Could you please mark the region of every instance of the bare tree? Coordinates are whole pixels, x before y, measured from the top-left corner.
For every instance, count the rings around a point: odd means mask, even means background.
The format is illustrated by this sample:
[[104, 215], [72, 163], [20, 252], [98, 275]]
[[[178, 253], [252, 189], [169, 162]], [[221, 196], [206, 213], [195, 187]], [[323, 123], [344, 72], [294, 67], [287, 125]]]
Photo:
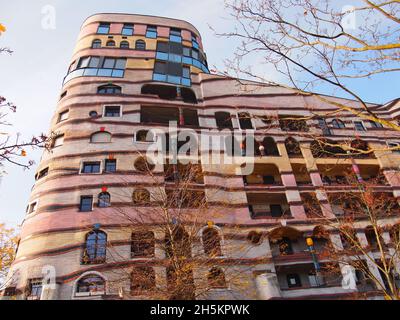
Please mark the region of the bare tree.
[[[385, 184], [385, 179], [382, 175], [365, 180], [350, 170], [335, 181], [325, 177], [326, 185], [339, 185], [346, 187], [346, 191], [329, 192], [329, 207], [321, 205], [325, 209], [325, 213], [322, 212], [319, 205], [311, 199], [304, 201], [307, 214], [314, 219], [322, 227], [313, 235], [318, 239], [329, 239], [329, 234], [334, 234], [338, 236], [338, 242], [327, 241], [320, 253], [320, 259], [328, 260], [322, 273], [339, 272], [338, 268], [348, 266], [355, 274], [362, 295], [367, 291], [373, 290], [381, 293], [386, 299], [395, 300], [400, 300], [399, 254], [400, 242], [399, 232], [400, 220], [399, 218], [400, 208], [398, 201], [392, 194], [380, 191], [380, 187]], [[329, 217], [325, 216], [328, 210]]]
[[[249, 289], [249, 283], [243, 279], [241, 271], [252, 267], [243, 266], [240, 270], [229, 261], [230, 254], [235, 251], [237, 257], [245, 257], [247, 252], [253, 245], [247, 242], [231, 244], [230, 240], [223, 240], [224, 235], [215, 222], [227, 209], [228, 205], [224, 200], [214, 202], [218, 199], [220, 190], [214, 188], [212, 208], [206, 198], [202, 170], [200, 164], [165, 164], [162, 172], [154, 171], [155, 166], [145, 157], [140, 157], [135, 163], [135, 168], [142, 173], [147, 183], [152, 182], [152, 187], [134, 187], [126, 181], [126, 186], [120, 190], [118, 195], [113, 194], [113, 198], [125, 199], [130, 197], [131, 203], [127, 206], [119, 206], [112, 209], [113, 215], [121, 221], [121, 225], [131, 236], [130, 258], [137, 261], [133, 264], [112, 270], [114, 280], [109, 280], [109, 286], [120, 292], [123, 299], [136, 299], [143, 296], [152, 299], [190, 300], [207, 297], [214, 289], [224, 289], [228, 286], [244, 291]], [[122, 252], [118, 247], [109, 242], [107, 261], [120, 262], [126, 261], [126, 252]], [[90, 263], [90, 257], [85, 254], [83, 259]], [[229, 232], [234, 234], [236, 229], [233, 225]], [[251, 298], [251, 291], [247, 294]], [[130, 287], [125, 286], [129, 283]]]
[[[29, 140], [22, 140], [19, 133], [15, 135], [8, 132], [7, 130], [11, 125], [6, 119], [10, 111], [14, 113], [17, 111], [17, 107], [11, 102], [4, 97], [0, 96], [0, 165], [7, 163], [25, 168], [29, 168], [35, 163], [31, 160], [24, 160], [27, 156], [27, 148], [49, 148], [50, 144], [50, 140], [47, 136], [43, 134], [33, 137]], [[5, 53], [12, 54], [12, 50], [8, 48], [0, 48], [0, 54]], [[6, 28], [0, 23], [0, 34], [6, 31]]]
[[[399, 5], [399, 1], [378, 1], [360, 0], [358, 6], [346, 7], [340, 1], [314, 0], [225, 0], [226, 8], [236, 22], [234, 31], [218, 34], [225, 37], [239, 39], [240, 43], [233, 59], [227, 61], [227, 70], [222, 74], [232, 74], [238, 77], [261, 81], [265, 85], [284, 86], [258, 73], [253, 67], [249, 66], [248, 59], [253, 63], [255, 58], [261, 58], [262, 62], [274, 68], [283, 78], [282, 82], [299, 95], [313, 97], [336, 108], [335, 112], [321, 113], [317, 117], [341, 116], [339, 114], [350, 114], [361, 119], [374, 121], [394, 130], [400, 130], [399, 124], [395, 120], [379, 115], [377, 106], [367, 103], [357, 89], [357, 82], [367, 79], [374, 80], [375, 75], [391, 75], [399, 71]], [[355, 107], [354, 103], [324, 95], [313, 93], [321, 89], [356, 101], [360, 107]]]

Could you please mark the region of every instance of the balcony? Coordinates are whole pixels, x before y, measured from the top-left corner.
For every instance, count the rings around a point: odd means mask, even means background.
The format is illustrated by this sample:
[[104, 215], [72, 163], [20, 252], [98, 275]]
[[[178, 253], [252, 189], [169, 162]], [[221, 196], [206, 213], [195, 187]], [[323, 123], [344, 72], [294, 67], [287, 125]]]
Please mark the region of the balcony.
[[252, 174], [243, 177], [244, 185], [251, 187], [281, 187], [283, 186], [278, 168], [274, 165], [268, 164], [256, 164]]
[[358, 291], [356, 289], [352, 290], [343, 288], [341, 284], [342, 278], [341, 273], [331, 272], [324, 272], [324, 265], [321, 264], [321, 271], [316, 275], [314, 264], [310, 263], [282, 266], [277, 267], [277, 277], [281, 292], [282, 298], [310, 298], [314, 297], [320, 299], [325, 295], [329, 296], [334, 295], [341, 295]]
[[252, 219], [288, 219], [292, 218], [289, 206], [286, 200], [286, 195], [283, 193], [247, 193], [247, 197], [249, 208], [250, 214]]

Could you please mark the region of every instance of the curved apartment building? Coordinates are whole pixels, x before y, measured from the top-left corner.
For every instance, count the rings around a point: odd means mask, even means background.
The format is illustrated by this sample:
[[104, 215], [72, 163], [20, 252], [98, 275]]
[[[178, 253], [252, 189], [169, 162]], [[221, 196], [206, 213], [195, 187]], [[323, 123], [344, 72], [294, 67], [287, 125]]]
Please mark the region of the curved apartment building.
[[[374, 155], [354, 158], [363, 179], [371, 179], [382, 173], [384, 181], [376, 187], [378, 191], [398, 200], [400, 195], [400, 153], [385, 150], [384, 146], [400, 144], [400, 134], [371, 122], [363, 122], [349, 114], [325, 120], [314, 118], [315, 113], [334, 110], [333, 106], [313, 96], [300, 96], [285, 88], [258, 84], [210, 74], [201, 36], [196, 28], [188, 22], [168, 18], [126, 14], [97, 14], [88, 18], [82, 26], [51, 125], [51, 130], [55, 135], [51, 152], [43, 152], [20, 235], [18, 251], [3, 293], [4, 298], [15, 295], [20, 299], [123, 299], [136, 285], [132, 279], [121, 280], [114, 286], [120, 275], [116, 270], [150, 268], [152, 290], [168, 279], [166, 252], [159, 247], [166, 235], [153, 231], [150, 222], [145, 227], [150, 232], [152, 252], [147, 256], [140, 244], [142, 238], [132, 236], [132, 225], [117, 213], [119, 208], [135, 211], [135, 206], [129, 206], [136, 189], [152, 194], [159, 187], [173, 189], [173, 184], [164, 174], [165, 165], [155, 164], [151, 178], [140, 170], [137, 162], [155, 141], [147, 135], [152, 129], [169, 130], [169, 121], [176, 121], [177, 131], [191, 128], [195, 133], [228, 131], [251, 132], [255, 142], [255, 155], [239, 154], [240, 161], [226, 164], [206, 161], [201, 151], [202, 180], [193, 183], [194, 188], [204, 193], [210, 215], [204, 218], [202, 231], [218, 237], [218, 254], [212, 256], [203, 270], [194, 270], [196, 278], [210, 278], [210, 271], [219, 278], [233, 270], [247, 286], [231, 284], [228, 277], [198, 297], [206, 299], [228, 298], [233, 299], [340, 299], [350, 297], [360, 291], [374, 298], [374, 289], [366, 285], [349, 288], [342, 286], [341, 279], [326, 280], [330, 285], [322, 285], [312, 272], [314, 266], [312, 256], [307, 250], [306, 238], [314, 236], [320, 222], [310, 213], [308, 200], [313, 199], [326, 219], [340, 213], [341, 208], [332, 202], [332, 196], [343, 192], [343, 185], [338, 182], [342, 174], [354, 164], [349, 158], [317, 157], [312, 151], [312, 139], [301, 132], [310, 131], [335, 141], [340, 141], [356, 135], [374, 149]], [[369, 105], [383, 117], [394, 120], [400, 117], [400, 103], [395, 101], [383, 106]], [[367, 221], [358, 219], [356, 233], [361, 242], [368, 243]], [[339, 233], [331, 232], [328, 238], [340, 248], [343, 244]], [[254, 164], [254, 170], [238, 175], [247, 159]], [[302, 118], [300, 126], [292, 126], [290, 121], [279, 120], [289, 116]], [[383, 222], [389, 226], [398, 224], [399, 216], [390, 216]], [[384, 235], [385, 242], [390, 246], [391, 238], [388, 230]], [[314, 239], [316, 250], [323, 245], [322, 240]], [[146, 298], [146, 287], [135, 297]], [[371, 264], [372, 272], [380, 278], [379, 270]], [[361, 108], [355, 101], [345, 101], [356, 108]], [[135, 250], [144, 252], [135, 255]]]

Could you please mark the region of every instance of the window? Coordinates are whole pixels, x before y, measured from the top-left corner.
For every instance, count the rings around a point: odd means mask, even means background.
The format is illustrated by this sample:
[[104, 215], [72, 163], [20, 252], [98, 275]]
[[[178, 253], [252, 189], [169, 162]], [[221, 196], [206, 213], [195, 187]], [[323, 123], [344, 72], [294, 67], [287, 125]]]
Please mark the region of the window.
[[107, 234], [103, 232], [98, 230], [94, 230], [86, 235], [86, 239], [85, 248], [82, 259], [83, 264], [96, 264], [105, 263], [106, 259], [107, 238]]
[[221, 239], [220, 239], [218, 231], [214, 228], [208, 228], [203, 231], [202, 236], [202, 237], [204, 252], [210, 257], [222, 256], [221, 245]]
[[137, 40], [135, 44], [135, 49], [138, 50], [146, 50], [146, 44], [144, 40]]
[[30, 214], [34, 213], [37, 209], [37, 201], [35, 202], [33, 202], [28, 205], [28, 214]]
[[112, 160], [109, 159], [105, 160], [105, 172], [110, 173], [115, 173], [116, 171], [116, 160]]
[[199, 49], [199, 44], [197, 40], [197, 36], [196, 35], [192, 33], [191, 37], [192, 39], [192, 46], [197, 49]]
[[380, 122], [376, 122], [371, 120], [369, 120], [369, 122], [372, 128], [383, 128], [383, 126]]
[[208, 283], [211, 288], [225, 288], [227, 287], [226, 282], [225, 275], [222, 269], [217, 267], [214, 267], [209, 271], [208, 276]]
[[58, 119], [58, 123], [64, 121], [68, 119], [69, 111], [70, 110], [66, 110], [66, 111], [59, 113]]
[[53, 148], [55, 148], [63, 145], [64, 141], [64, 134], [56, 136], [53, 140], [52, 147]]
[[141, 157], [140, 157], [135, 161], [134, 165], [135, 169], [141, 172], [153, 171], [155, 167], [155, 166], [153, 163], [149, 162], [147, 158]]
[[122, 41], [120, 44], [120, 48], [123, 49], [129, 49], [130, 47], [129, 42], [127, 41]]
[[92, 48], [95, 49], [101, 48], [102, 44], [101, 40], [97, 39], [95, 40], [93, 40], [92, 44]]
[[319, 118], [317, 119], [318, 121], [318, 125], [319, 127], [322, 131], [324, 135], [331, 135], [331, 133], [328, 127], [325, 119], [323, 118]]
[[99, 132], [95, 133], [91, 136], [90, 141], [92, 143], [107, 143], [111, 142], [111, 133], [107, 132], [103, 131], [105, 132]]
[[277, 204], [272, 204], [270, 205], [271, 215], [273, 217], [282, 217], [283, 213], [283, 211], [281, 205]]
[[40, 300], [42, 292], [42, 280], [30, 280], [29, 283], [27, 298], [27, 300]]
[[264, 154], [267, 156], [279, 156], [279, 151], [275, 141], [272, 137], [265, 137], [263, 140], [262, 145], [264, 148]]
[[121, 115], [121, 107], [119, 106], [106, 106], [104, 110], [104, 117], [120, 117]]
[[49, 168], [48, 167], [42, 170], [37, 174], [36, 179], [37, 180], [41, 179], [47, 176], [49, 172]]
[[81, 196], [80, 205], [79, 210], [82, 212], [88, 212], [92, 211], [93, 205], [93, 196]]
[[89, 64], [91, 57], [84, 57], [80, 58], [80, 59], [78, 63], [77, 68], [77, 69], [81, 68], [85, 68], [89, 66]]
[[146, 37], [147, 38], [151, 38], [153, 39], [157, 38], [158, 34], [157, 36], [157, 27], [155, 26], [147, 26]]
[[83, 277], [78, 281], [76, 291], [77, 295], [87, 296], [94, 295], [101, 295], [105, 294], [105, 282], [103, 278], [97, 275], [88, 275]]
[[302, 154], [299, 142], [295, 139], [292, 137], [290, 137], [285, 140], [285, 146], [289, 157], [292, 157], [301, 156]]
[[99, 161], [97, 162], [84, 162], [83, 165], [81, 172], [82, 173], [87, 174], [100, 173], [101, 171], [101, 162]]
[[112, 85], [106, 85], [98, 87], [97, 93], [100, 94], [120, 94], [122, 93], [122, 89], [120, 86]]
[[171, 28], [170, 31], [170, 41], [180, 43], [182, 42], [181, 30], [179, 29]]
[[388, 142], [388, 147], [393, 150], [391, 151], [394, 153], [400, 153], [400, 143], [392, 142]]
[[122, 35], [127, 36], [132, 36], [134, 33], [134, 25], [130, 24], [124, 24], [123, 28], [122, 29]]
[[65, 91], [61, 94], [60, 99], [60, 100], [67, 96], [67, 91]]
[[366, 131], [366, 130], [362, 122], [360, 121], [354, 121], [355, 130], [358, 131]]
[[215, 115], [217, 125], [218, 129], [226, 129], [224, 128], [232, 129], [233, 127], [232, 121], [231, 118], [231, 114], [227, 112], [216, 112]]
[[132, 200], [134, 205], [143, 206], [148, 206], [150, 203], [150, 193], [148, 190], [144, 189], [137, 189], [139, 190], [135, 190], [132, 195]]
[[306, 120], [300, 118], [296, 119], [296, 117], [292, 116], [288, 116], [284, 115], [286, 116], [281, 116], [279, 120], [281, 130], [284, 131], [298, 131], [305, 132], [309, 131], [309, 129]]
[[101, 208], [106, 208], [111, 206], [111, 197], [109, 193], [107, 192], [103, 192], [99, 194], [98, 199], [98, 207]]
[[110, 31], [110, 23], [100, 23], [100, 24], [97, 31], [98, 34], [108, 34]]
[[109, 40], [108, 42], [107, 40], [106, 46], [109, 47], [115, 47], [116, 44], [114, 40]]
[[98, 113], [95, 111], [91, 111], [89, 114], [90, 118], [97, 118], [98, 117]]
[[333, 121], [332, 119], [332, 124], [334, 128], [339, 129], [345, 128], [345, 126], [344, 122], [338, 119], [334, 119]]
[[279, 249], [281, 255], [289, 255], [293, 254], [292, 241], [288, 238], [286, 237], [284, 237], [278, 241], [278, 245]]
[[154, 134], [152, 131], [146, 130], [141, 130], [137, 132], [136, 137], [136, 141], [139, 142], [154, 142], [155, 140]]
[[248, 114], [250, 113], [240, 113], [238, 114], [239, 120], [240, 128], [244, 130], [247, 129], [253, 129], [253, 127], [250, 115]]
[[155, 240], [154, 233], [152, 232], [148, 232], [142, 231], [144, 232], [138, 232], [132, 233], [131, 254], [132, 258], [141, 257], [150, 257], [154, 256], [155, 248]]
[[155, 270], [151, 267], [137, 267], [133, 269], [131, 276], [131, 293], [132, 295], [136, 295], [140, 294], [144, 291], [149, 291], [155, 289], [156, 285]]
[[288, 273], [287, 278], [288, 287], [291, 288], [301, 287], [302, 286], [300, 278], [298, 274], [289, 274]]

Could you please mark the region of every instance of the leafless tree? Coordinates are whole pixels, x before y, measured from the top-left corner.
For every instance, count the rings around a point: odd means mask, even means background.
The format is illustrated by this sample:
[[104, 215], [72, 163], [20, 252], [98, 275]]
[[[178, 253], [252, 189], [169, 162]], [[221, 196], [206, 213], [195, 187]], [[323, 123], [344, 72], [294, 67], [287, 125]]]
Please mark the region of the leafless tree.
[[[337, 110], [311, 116], [321, 118], [350, 114], [361, 119], [374, 121], [394, 130], [400, 130], [399, 124], [393, 119], [383, 117], [377, 112], [379, 107], [367, 103], [357, 89], [360, 81], [374, 80], [376, 75], [385, 75], [389, 77], [399, 71], [399, 9], [400, 1], [358, 1], [358, 5], [351, 7], [340, 1], [314, 0], [225, 0], [226, 9], [237, 23], [233, 31], [218, 34], [225, 37], [239, 39], [240, 43], [233, 58], [227, 61], [227, 69], [221, 73], [259, 81], [266, 85], [286, 87], [303, 96], [313, 97], [332, 106]], [[283, 79], [280, 84], [269, 78], [260, 74], [253, 64], [256, 59], [274, 68]], [[352, 102], [314, 93], [320, 90], [355, 100], [360, 107], [356, 107]]]

